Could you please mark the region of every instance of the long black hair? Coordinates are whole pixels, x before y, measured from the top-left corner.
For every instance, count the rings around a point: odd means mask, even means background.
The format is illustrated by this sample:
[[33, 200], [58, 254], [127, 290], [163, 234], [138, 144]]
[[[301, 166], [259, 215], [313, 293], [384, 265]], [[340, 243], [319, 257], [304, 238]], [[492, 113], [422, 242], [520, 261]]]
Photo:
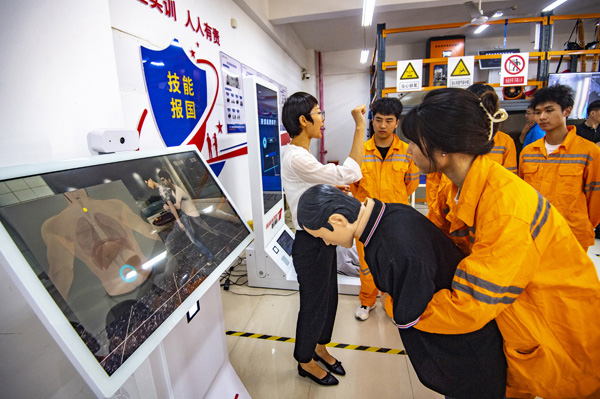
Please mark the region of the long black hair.
[[[480, 98], [474, 93], [459, 88], [444, 88], [431, 91], [425, 96], [423, 102], [409, 111], [402, 123], [402, 133], [410, 140], [416, 144], [433, 165], [437, 165], [434, 156], [435, 150], [445, 153], [461, 153], [473, 155], [481, 155], [489, 153], [493, 147], [493, 134], [490, 138], [490, 127], [492, 122], [483, 107], [493, 116], [499, 109], [498, 97], [495, 92], [484, 92]], [[497, 129], [498, 124], [494, 124], [494, 134]]]

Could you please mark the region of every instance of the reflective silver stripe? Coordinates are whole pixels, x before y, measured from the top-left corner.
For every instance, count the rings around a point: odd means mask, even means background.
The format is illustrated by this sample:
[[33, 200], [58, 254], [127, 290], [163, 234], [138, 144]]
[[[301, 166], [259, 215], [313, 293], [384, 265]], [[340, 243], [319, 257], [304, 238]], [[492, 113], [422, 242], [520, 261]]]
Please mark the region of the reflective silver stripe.
[[515, 171], [519, 168], [515, 167], [507, 167], [506, 169], [510, 171]]
[[469, 235], [469, 230], [467, 229], [463, 229], [465, 230], [457, 230], [450, 233], [450, 236], [457, 237], [465, 237]]
[[596, 186], [600, 185], [600, 182], [596, 181], [597, 182], [591, 182], [586, 185], [585, 188], [588, 188], [592, 186]]
[[401, 159], [395, 159], [385, 158], [387, 159], [383, 162], [401, 162], [410, 163], [410, 160], [408, 159], [403, 158]]
[[587, 154], [551, 154], [550, 153], [549, 158], [584, 158], [590, 161], [594, 160], [593, 159], [592, 157]]
[[587, 193], [591, 191], [600, 191], [600, 187], [595, 187], [587, 189], [586, 188], [585, 193]]
[[457, 282], [453, 280], [452, 287], [454, 290], [461, 291], [467, 294], [472, 296], [477, 301], [493, 305], [500, 304], [498, 303], [507, 304], [512, 304], [517, 299], [514, 297], [506, 297], [508, 296], [500, 297], [494, 297], [477, 292], [473, 288]]
[[503, 150], [507, 150], [507, 147], [503, 146], [495, 146], [494, 145], [493, 150], [497, 150], [499, 149]]
[[[547, 157], [550, 158], [584, 158], [592, 162], [593, 158], [587, 154], [551, 154]], [[523, 154], [522, 157], [525, 158], [544, 158], [544, 154]]]
[[383, 162], [382, 160], [378, 159], [363, 159], [363, 162]]
[[501, 150], [492, 150], [491, 149], [490, 154], [502, 154], [505, 152]]
[[532, 237], [535, 241], [536, 238], [539, 234], [542, 228], [546, 222], [548, 218], [550, 210], [550, 203], [544, 198], [545, 209], [544, 213], [540, 222], [533, 232], [532, 233]]
[[530, 158], [543, 157], [543, 155], [541, 154], [522, 154], [522, 157], [525, 158]]
[[578, 160], [551, 160], [537, 159], [531, 160], [523, 159], [523, 163], [546, 163], [567, 164], [579, 164], [588, 165], [588, 161]]
[[461, 269], [456, 269], [455, 275], [466, 280], [470, 283], [479, 287], [487, 290], [497, 294], [512, 293], [510, 294], [520, 295], [524, 289], [519, 287], [513, 286], [500, 286], [480, 278], [472, 275]]
[[540, 195], [542, 194], [537, 193], [538, 197], [538, 205], [534, 217], [530, 226], [530, 230], [533, 230], [534, 226], [535, 226], [543, 208], [543, 200], [544, 200], [543, 196]]

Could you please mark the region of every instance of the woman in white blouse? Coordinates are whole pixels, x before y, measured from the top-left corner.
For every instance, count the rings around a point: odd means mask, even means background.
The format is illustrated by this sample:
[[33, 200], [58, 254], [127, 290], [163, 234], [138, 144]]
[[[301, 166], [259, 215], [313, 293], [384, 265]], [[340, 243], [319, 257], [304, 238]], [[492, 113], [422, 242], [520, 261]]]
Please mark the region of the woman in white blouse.
[[[342, 165], [322, 164], [309, 152], [310, 139], [320, 139], [325, 114], [320, 109], [317, 99], [308, 93], [298, 92], [289, 97], [283, 107], [282, 118], [285, 127], [291, 138], [282, 160], [282, 181], [296, 231], [292, 252], [294, 266], [298, 276], [300, 299], [300, 310], [298, 316], [294, 357], [298, 362], [298, 373], [303, 377], [308, 377], [321, 385], [335, 385], [339, 382], [331, 373], [345, 376], [345, 371], [340, 362], [334, 358], [327, 352], [325, 344], [330, 343], [337, 306], [337, 291], [336, 246], [328, 246], [320, 239], [314, 238], [299, 227], [297, 221], [297, 205], [301, 194], [311, 186], [319, 184], [332, 184], [345, 191], [350, 190], [347, 185], [362, 179], [361, 168], [363, 152], [366, 107], [362, 104], [351, 111], [356, 126], [349, 156]], [[320, 361], [330, 372], [326, 372], [314, 360]]]

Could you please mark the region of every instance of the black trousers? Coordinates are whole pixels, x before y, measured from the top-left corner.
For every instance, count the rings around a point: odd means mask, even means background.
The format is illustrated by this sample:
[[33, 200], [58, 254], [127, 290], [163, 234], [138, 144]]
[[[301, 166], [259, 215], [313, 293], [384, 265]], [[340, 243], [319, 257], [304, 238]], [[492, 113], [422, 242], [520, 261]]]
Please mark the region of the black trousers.
[[299, 285], [300, 307], [297, 323], [294, 357], [299, 363], [308, 363], [312, 358], [317, 344], [326, 344], [330, 342], [334, 324], [338, 300], [337, 271], [336, 246], [327, 246], [322, 239], [314, 237], [302, 230], [297, 230], [292, 249], [293, 262], [298, 278]]

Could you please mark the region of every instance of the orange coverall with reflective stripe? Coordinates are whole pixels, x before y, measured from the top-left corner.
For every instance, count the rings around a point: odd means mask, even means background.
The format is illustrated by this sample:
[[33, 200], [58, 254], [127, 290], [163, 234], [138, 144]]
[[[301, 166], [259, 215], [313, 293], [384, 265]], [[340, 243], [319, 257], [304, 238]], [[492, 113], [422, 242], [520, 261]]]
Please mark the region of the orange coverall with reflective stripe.
[[452, 285], [453, 290], [442, 290], [436, 293], [415, 327], [423, 331], [446, 334], [463, 334], [479, 329], [492, 319], [496, 320], [504, 339], [504, 349], [508, 364], [507, 397], [531, 398], [536, 395], [546, 399], [600, 398], [600, 282], [593, 263], [580, 246], [565, 220], [549, 201], [522, 180], [485, 156], [478, 156], [472, 164], [460, 192], [458, 203], [454, 202], [458, 189], [455, 185], [447, 185], [450, 189], [441, 196], [428, 217], [452, 237], [460, 247], [468, 246], [467, 256], [458, 266]]
[[501, 131], [497, 131], [494, 137], [494, 146], [490, 152], [489, 155], [492, 159], [500, 164], [510, 171], [516, 174], [518, 173], [517, 164], [517, 153], [514, 141], [509, 135]]
[[437, 195], [443, 174], [440, 172], [433, 172], [426, 175], [426, 203], [430, 209]]
[[[408, 145], [395, 136], [384, 161], [375, 144], [374, 137], [364, 143], [363, 162], [361, 166], [363, 177], [359, 182], [350, 185], [353, 196], [362, 202], [368, 197], [378, 199], [383, 202], [408, 204], [408, 197], [418, 188], [420, 172], [412, 160], [412, 156], [407, 153]], [[362, 306], [373, 306], [379, 292], [375, 285], [369, 268], [364, 259], [364, 247], [359, 241], [355, 239], [360, 263], [360, 270], [361, 288], [359, 296]], [[387, 296], [385, 303], [386, 312], [391, 318], [393, 315], [391, 298]]]
[[[498, 131], [494, 137], [494, 146], [488, 155], [492, 159], [502, 165], [508, 170], [516, 174], [518, 173], [517, 162], [517, 153], [514, 141], [508, 134]], [[426, 201], [430, 209], [438, 194], [440, 184], [449, 184], [448, 179], [440, 172], [432, 172], [427, 175], [426, 192]]]
[[532, 143], [523, 150], [520, 156], [519, 175], [550, 201], [566, 219], [577, 239], [585, 251], [594, 243], [595, 236], [594, 229], [600, 222], [600, 148], [593, 143], [577, 135], [575, 126], [569, 126], [569, 132], [560, 147], [553, 153], [548, 155], [543, 138]]

